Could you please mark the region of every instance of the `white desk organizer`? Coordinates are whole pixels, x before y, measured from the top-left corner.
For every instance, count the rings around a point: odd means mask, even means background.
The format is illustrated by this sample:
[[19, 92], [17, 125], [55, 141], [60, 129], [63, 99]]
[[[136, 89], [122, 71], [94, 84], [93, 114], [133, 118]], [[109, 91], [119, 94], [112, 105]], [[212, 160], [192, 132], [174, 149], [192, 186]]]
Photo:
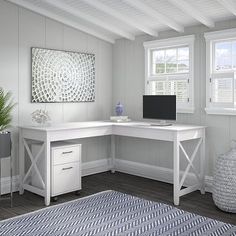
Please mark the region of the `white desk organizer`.
[[117, 123], [128, 122], [132, 120], [127, 117], [129, 116], [111, 116], [110, 119], [112, 122], [119, 122]]

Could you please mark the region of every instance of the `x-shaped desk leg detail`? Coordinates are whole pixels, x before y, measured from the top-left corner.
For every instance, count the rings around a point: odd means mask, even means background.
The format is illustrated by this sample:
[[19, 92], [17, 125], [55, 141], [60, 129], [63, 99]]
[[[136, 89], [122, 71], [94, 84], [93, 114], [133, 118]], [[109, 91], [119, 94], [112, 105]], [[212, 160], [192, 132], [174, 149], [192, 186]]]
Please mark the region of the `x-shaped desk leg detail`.
[[36, 162], [37, 164], [37, 161], [44, 150], [45, 146], [43, 143], [39, 151], [35, 157], [33, 155], [30, 149], [28, 144], [25, 139], [23, 139], [23, 143], [26, 150], [29, 156], [31, 161], [31, 165], [26, 174], [24, 177], [23, 181], [23, 185], [25, 183], [28, 177], [33, 170], [35, 170], [36, 173], [39, 179], [40, 183], [42, 187], [42, 189], [45, 189], [45, 184], [40, 172], [38, 168]]
[[[200, 189], [203, 194], [205, 193], [204, 178], [204, 167], [203, 162], [204, 164], [205, 142], [205, 138], [204, 136], [200, 138], [199, 138], [197, 143], [191, 156], [188, 155], [180, 140], [179, 142], [178, 138], [176, 138], [174, 142], [174, 203], [175, 205], [179, 205], [179, 200], [180, 196], [182, 196], [196, 190]], [[196, 184], [183, 189], [182, 188], [184, 184], [184, 182], [190, 170], [191, 168], [192, 170], [195, 175], [197, 180]], [[182, 151], [185, 157], [188, 162], [188, 164], [185, 170], [181, 179], [180, 181], [180, 150]], [[197, 170], [193, 164], [194, 159], [195, 159], [200, 148], [201, 148], [200, 171], [197, 171]]]
[[202, 142], [202, 138], [200, 138], [191, 156], [192, 157], [189, 157], [181, 143], [181, 142], [179, 143], [180, 147], [180, 148], [184, 154], [184, 155], [186, 158], [188, 162], [188, 165], [184, 172], [184, 173], [180, 182], [179, 189], [180, 191], [182, 187], [186, 178], [188, 173], [189, 173], [190, 168], [192, 168], [193, 172], [195, 175], [199, 183], [201, 183], [201, 180], [197, 170], [196, 169], [193, 164], [193, 162], [195, 158], [200, 146]]

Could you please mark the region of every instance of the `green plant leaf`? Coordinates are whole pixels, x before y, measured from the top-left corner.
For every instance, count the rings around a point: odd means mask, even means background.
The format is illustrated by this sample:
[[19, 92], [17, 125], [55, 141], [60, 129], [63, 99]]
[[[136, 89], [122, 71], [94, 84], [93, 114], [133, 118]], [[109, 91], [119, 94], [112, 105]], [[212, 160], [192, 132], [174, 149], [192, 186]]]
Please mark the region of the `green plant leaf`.
[[12, 120], [11, 113], [12, 110], [16, 104], [17, 103], [14, 103], [12, 99], [12, 95], [11, 92], [4, 93], [3, 87], [2, 89], [0, 86], [0, 131], [2, 131], [9, 127]]

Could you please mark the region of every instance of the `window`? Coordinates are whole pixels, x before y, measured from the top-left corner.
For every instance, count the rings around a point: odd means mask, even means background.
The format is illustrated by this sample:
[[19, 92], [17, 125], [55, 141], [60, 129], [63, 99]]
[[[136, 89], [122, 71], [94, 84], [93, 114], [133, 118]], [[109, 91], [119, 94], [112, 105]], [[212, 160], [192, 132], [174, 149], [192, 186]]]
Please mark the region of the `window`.
[[187, 36], [162, 40], [150, 41], [144, 43], [145, 51], [145, 74], [146, 78], [145, 83], [145, 90], [146, 94], [157, 95], [176, 95], [177, 103], [177, 112], [184, 113], [193, 113], [194, 109], [193, 94], [193, 57], [194, 37], [192, 34], [191, 36]]
[[206, 73], [207, 89], [206, 112], [210, 114], [221, 114], [236, 115], [236, 30], [234, 29], [232, 30], [227, 30], [219, 31], [215, 32], [205, 33], [206, 43]]

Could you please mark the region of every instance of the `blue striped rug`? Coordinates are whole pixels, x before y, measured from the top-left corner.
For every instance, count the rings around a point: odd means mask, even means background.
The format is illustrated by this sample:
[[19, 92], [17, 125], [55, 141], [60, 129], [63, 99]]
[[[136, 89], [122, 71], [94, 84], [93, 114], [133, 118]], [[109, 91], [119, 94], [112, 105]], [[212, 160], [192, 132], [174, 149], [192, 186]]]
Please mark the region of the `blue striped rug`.
[[31, 213], [6, 220], [0, 222], [0, 235], [9, 236], [18, 236], [25, 235], [40, 236], [49, 235], [56, 236], [81, 235], [85, 236], [94, 235], [121, 235], [119, 236], [127, 235], [131, 236], [140, 235], [166, 235], [170, 236], [185, 235], [190, 235], [194, 236], [201, 235], [220, 236], [227, 235], [236, 236], [236, 226], [224, 223], [181, 210], [165, 204], [145, 200], [115, 191], [106, 191], [97, 194], [58, 205], [50, 207]]

